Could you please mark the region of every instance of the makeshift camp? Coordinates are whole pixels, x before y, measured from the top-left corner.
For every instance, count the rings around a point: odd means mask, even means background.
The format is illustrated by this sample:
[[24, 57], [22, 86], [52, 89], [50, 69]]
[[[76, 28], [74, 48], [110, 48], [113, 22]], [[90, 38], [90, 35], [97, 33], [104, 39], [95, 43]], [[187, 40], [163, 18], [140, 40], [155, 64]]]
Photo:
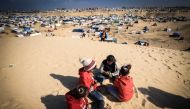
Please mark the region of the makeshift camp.
[[172, 30], [171, 28], [165, 28], [164, 31], [169, 32], [173, 31]]
[[23, 30], [19, 28], [15, 27], [10, 29], [12, 30], [11, 31], [14, 33], [21, 33]]
[[78, 29], [73, 29], [72, 32], [72, 37], [75, 38], [81, 38], [85, 37], [86, 34], [84, 29], [80, 28], [76, 28]]
[[73, 29], [72, 33], [73, 32], [78, 32], [83, 33], [85, 31], [82, 29]]
[[146, 46], [149, 46], [149, 43], [145, 41], [140, 40], [134, 43], [136, 45]]
[[178, 32], [174, 32], [168, 36], [175, 38], [179, 38], [181, 35], [182, 34]]

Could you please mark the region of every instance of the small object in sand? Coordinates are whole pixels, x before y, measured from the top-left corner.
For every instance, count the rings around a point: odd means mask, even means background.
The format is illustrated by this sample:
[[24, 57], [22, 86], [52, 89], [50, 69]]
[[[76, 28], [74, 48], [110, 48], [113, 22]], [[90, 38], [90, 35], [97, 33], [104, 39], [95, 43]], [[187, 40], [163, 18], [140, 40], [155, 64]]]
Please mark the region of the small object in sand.
[[14, 64], [9, 64], [9, 68], [15, 67], [14, 66]]
[[157, 26], [157, 23], [155, 23], [151, 26]]
[[134, 43], [136, 45], [146, 46], [149, 46], [149, 43], [145, 41], [140, 40]]
[[169, 36], [175, 38], [179, 38], [181, 35], [181, 33], [179, 32], [174, 32]]
[[129, 44], [127, 42], [123, 42], [122, 44]]

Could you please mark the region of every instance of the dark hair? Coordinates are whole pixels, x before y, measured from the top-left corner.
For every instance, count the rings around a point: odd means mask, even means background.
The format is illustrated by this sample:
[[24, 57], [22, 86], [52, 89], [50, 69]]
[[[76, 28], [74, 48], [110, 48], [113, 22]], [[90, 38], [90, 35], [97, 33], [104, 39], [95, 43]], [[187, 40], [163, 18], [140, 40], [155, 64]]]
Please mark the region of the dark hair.
[[120, 71], [120, 75], [125, 76], [129, 74], [130, 73], [131, 65], [132, 64], [127, 64], [129, 65], [123, 66], [121, 67]]
[[107, 61], [116, 62], [116, 60], [114, 56], [112, 55], [108, 55], [106, 59]]
[[69, 94], [77, 99], [80, 99], [86, 96], [88, 91], [88, 88], [84, 86], [78, 86], [78, 87], [70, 91]]

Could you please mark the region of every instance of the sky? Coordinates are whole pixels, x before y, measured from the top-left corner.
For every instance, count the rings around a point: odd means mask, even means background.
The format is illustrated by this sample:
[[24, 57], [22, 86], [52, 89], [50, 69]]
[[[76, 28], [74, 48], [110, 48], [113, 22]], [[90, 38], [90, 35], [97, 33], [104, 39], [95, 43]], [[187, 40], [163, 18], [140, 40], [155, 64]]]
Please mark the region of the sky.
[[20, 9], [24, 10], [39, 9], [46, 9], [65, 8], [70, 8], [68, 9], [75, 8], [84, 8], [99, 7], [103, 7], [116, 8], [124, 6], [127, 7], [131, 7], [135, 6], [135, 7], [154, 6], [189, 6], [190, 8], [190, 0], [0, 0], [0, 9], [6, 9], [4, 10], [11, 9]]

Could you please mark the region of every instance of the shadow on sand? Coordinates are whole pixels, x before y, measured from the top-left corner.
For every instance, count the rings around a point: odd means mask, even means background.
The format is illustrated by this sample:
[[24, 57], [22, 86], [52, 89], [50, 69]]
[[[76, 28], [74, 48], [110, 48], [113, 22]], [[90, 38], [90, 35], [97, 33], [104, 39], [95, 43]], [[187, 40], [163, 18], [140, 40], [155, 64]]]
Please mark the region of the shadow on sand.
[[41, 101], [46, 107], [46, 109], [67, 109], [67, 104], [66, 103], [65, 96], [63, 95], [56, 95], [58, 96], [50, 95], [46, 95], [48, 96], [41, 97]]
[[[41, 101], [46, 107], [46, 109], [67, 109], [67, 105], [66, 100], [64, 95], [50, 95], [52, 94], [41, 97]], [[76, 87], [78, 84], [79, 79], [76, 77], [70, 76], [66, 76], [55, 74], [51, 74], [49, 75], [55, 79], [59, 80], [62, 84], [62, 85], [70, 90]]]
[[180, 109], [190, 109], [190, 99], [185, 98], [181, 96], [172, 94], [161, 90], [153, 87], [148, 87], [148, 89], [144, 88], [138, 88], [138, 89], [142, 94], [147, 95], [148, 95], [148, 98], [147, 99], [151, 102], [157, 106], [161, 108], [165, 108]]
[[78, 85], [79, 81], [80, 80], [76, 77], [70, 76], [66, 76], [55, 74], [50, 74], [50, 76], [51, 76], [55, 79], [59, 80], [62, 84], [62, 85], [70, 90], [74, 88]]

